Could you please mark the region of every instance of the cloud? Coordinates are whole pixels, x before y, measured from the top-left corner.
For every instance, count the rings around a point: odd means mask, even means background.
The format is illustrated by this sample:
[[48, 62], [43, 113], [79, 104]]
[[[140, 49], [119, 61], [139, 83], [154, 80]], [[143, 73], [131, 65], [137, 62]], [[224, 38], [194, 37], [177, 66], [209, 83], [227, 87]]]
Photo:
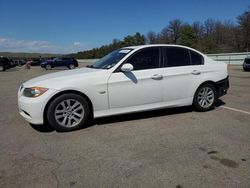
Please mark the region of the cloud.
[[8, 40], [9, 39], [1, 38], [0, 39], [0, 44], [3, 43], [7, 42]]
[[85, 45], [83, 43], [79, 42], [74, 42], [73, 45], [64, 46], [60, 45], [52, 44], [51, 42], [47, 41], [39, 41], [35, 40], [31, 41], [27, 40], [19, 40], [11, 38], [1, 38], [0, 36], [0, 51], [9, 52], [29, 52], [33, 53], [37, 52], [38, 53], [69, 53], [76, 52], [84, 50]]
[[82, 44], [79, 42], [74, 42], [73, 45], [76, 46], [80, 46]]

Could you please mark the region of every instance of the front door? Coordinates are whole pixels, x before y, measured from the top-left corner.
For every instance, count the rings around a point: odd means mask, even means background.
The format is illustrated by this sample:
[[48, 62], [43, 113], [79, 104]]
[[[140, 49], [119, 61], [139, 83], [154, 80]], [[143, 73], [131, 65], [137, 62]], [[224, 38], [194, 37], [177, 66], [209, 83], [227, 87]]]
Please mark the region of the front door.
[[134, 70], [130, 72], [123, 72], [119, 70], [112, 73], [108, 81], [109, 103], [110, 108], [115, 108], [130, 107], [134, 106], [150, 104], [162, 102], [163, 98], [163, 86], [162, 88], [163, 76], [162, 70], [160, 67], [160, 49], [155, 47], [151, 47], [144, 49], [140, 50], [131, 55], [124, 63], [128, 63], [133, 64]]

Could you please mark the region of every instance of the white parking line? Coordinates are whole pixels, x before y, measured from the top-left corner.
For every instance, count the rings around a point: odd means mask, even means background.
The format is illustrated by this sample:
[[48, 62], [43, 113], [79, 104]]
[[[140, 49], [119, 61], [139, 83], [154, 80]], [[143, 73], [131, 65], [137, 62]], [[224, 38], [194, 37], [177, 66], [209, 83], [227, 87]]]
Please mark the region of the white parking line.
[[222, 108], [230, 110], [237, 112], [238, 112], [250, 115], [250, 112], [238, 109], [225, 106], [219, 106]]

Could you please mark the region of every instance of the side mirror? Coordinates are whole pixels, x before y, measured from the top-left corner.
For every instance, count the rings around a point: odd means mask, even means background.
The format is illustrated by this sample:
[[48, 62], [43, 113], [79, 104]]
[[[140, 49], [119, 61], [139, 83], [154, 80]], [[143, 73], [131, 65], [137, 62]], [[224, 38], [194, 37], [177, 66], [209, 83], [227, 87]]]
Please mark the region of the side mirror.
[[134, 68], [132, 64], [128, 63], [124, 64], [123, 64], [121, 68], [121, 71], [125, 72], [129, 72], [133, 70]]

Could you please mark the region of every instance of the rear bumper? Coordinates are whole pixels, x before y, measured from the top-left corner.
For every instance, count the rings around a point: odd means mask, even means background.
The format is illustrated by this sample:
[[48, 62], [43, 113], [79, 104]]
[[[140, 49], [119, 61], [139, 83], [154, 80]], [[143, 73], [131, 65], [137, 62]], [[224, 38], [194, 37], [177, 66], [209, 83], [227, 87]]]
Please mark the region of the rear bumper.
[[227, 92], [229, 88], [229, 76], [226, 76], [228, 77], [224, 79], [217, 82], [216, 83], [217, 85], [218, 97], [220, 97], [226, 94], [227, 94]]

